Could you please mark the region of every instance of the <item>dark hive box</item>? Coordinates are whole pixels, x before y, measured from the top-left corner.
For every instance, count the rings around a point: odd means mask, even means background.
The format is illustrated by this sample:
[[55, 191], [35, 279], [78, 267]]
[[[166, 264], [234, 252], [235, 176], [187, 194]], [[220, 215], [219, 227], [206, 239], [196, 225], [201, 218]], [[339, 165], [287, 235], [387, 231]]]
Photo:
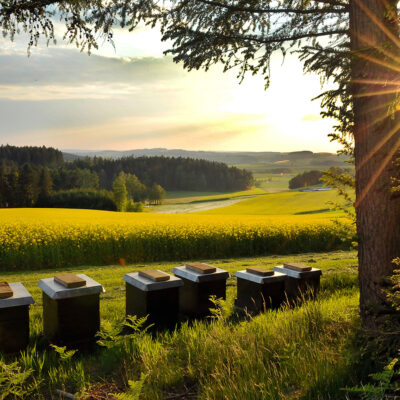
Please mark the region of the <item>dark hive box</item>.
[[207, 267], [215, 268], [215, 272], [205, 273], [203, 271], [209, 271], [209, 268], [196, 268], [191, 265], [187, 266], [186, 265], [173, 268], [174, 274], [183, 280], [184, 285], [180, 289], [180, 310], [182, 314], [195, 318], [202, 318], [210, 315], [210, 310], [214, 305], [210, 300], [210, 296], [215, 296], [218, 298], [226, 299], [226, 281], [229, 276], [228, 272], [224, 270], [204, 264]]
[[63, 346], [74, 347], [81, 347], [94, 342], [96, 333], [100, 327], [100, 320], [99, 301], [100, 293], [104, 292], [103, 286], [82, 273], [76, 276], [85, 280], [85, 286], [70, 288], [67, 287], [69, 279], [63, 285], [53, 278], [49, 278], [40, 280], [39, 285], [43, 292], [43, 315], [44, 333], [47, 340], [52, 343]]
[[148, 315], [147, 324], [154, 324], [154, 329], [165, 328], [174, 328], [178, 320], [179, 310], [179, 287], [183, 285], [182, 280], [176, 277], [157, 270], [151, 271], [141, 271], [138, 273], [130, 273], [123, 276], [126, 283], [126, 315], [131, 316], [135, 315], [140, 318]]
[[237, 278], [237, 297], [235, 300], [235, 307], [250, 313], [258, 313], [263, 311], [268, 308], [279, 308], [285, 299], [285, 282], [287, 275], [282, 273], [260, 268], [249, 268], [246, 270], [238, 271], [235, 275]]
[[[29, 305], [33, 304], [34, 300], [30, 294], [22, 284], [18, 282], [19, 283], [10, 283], [8, 288], [4, 292], [8, 291], [0, 301], [0, 353], [14, 353], [25, 349], [29, 342]], [[10, 297], [10, 288], [13, 294]]]
[[287, 274], [287, 278], [285, 284], [285, 290], [288, 300], [292, 302], [297, 302], [305, 298], [313, 298], [318, 293], [320, 286], [320, 278], [322, 274], [321, 270], [295, 263], [291, 264], [289, 263], [283, 265], [274, 267], [274, 271]]

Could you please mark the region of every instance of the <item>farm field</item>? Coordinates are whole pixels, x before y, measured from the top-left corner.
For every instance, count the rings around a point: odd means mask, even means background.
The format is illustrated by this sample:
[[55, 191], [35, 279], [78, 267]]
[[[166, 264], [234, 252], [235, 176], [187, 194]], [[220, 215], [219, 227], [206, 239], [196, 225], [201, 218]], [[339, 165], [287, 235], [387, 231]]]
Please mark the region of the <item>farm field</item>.
[[163, 205], [155, 206], [146, 208], [146, 212], [173, 213], [194, 213], [203, 212], [209, 214], [231, 214], [254, 215], [296, 215], [300, 213], [325, 213], [329, 212], [328, 218], [335, 216], [343, 216], [342, 212], [328, 210], [331, 206], [327, 202], [332, 202], [341, 204], [343, 202], [334, 189], [328, 191], [318, 192], [301, 192], [296, 190], [280, 189], [270, 191], [267, 187], [263, 187], [246, 191], [222, 194], [211, 196], [206, 195], [204, 196], [180, 197], [180, 192], [175, 192], [169, 196], [177, 196], [179, 197], [167, 199]]
[[336, 250], [349, 248], [350, 243], [330, 220], [308, 215], [281, 215], [277, 216], [247, 215], [239, 216], [182, 214], [178, 215], [147, 213], [122, 213], [88, 210], [54, 209], [1, 209], [0, 214], [0, 269], [4, 271], [9, 269], [58, 267], [72, 265], [105, 265], [115, 263], [156, 261], [161, 260], [180, 260], [209, 257], [219, 258], [229, 256], [247, 256]]
[[321, 217], [332, 218], [334, 215], [338, 217], [343, 216], [343, 212], [330, 210], [329, 201], [342, 203], [342, 200], [334, 189], [329, 191], [313, 192], [303, 192], [295, 191], [267, 194], [242, 201], [231, 206], [202, 212], [205, 214], [232, 215], [291, 215], [295, 216], [303, 214], [313, 214], [314, 217]]
[[212, 201], [225, 200], [232, 199], [245, 196], [253, 196], [267, 193], [263, 189], [259, 188], [253, 188], [248, 190], [235, 192], [223, 192], [219, 193], [213, 192], [199, 192], [173, 191], [167, 192], [166, 197], [164, 201], [165, 204], [174, 204], [195, 202]]
[[[12, 380], [11, 389], [24, 391], [26, 397], [42, 400], [56, 398], [54, 391], [58, 389], [92, 399], [114, 399], [109, 394], [128, 390], [128, 380], [142, 399], [171, 399], [175, 398], [202, 399], [258, 400], [331, 399], [346, 399], [346, 392], [340, 389], [360, 382], [349, 362], [351, 339], [359, 325], [358, 315], [357, 262], [355, 252], [341, 252], [311, 253], [297, 255], [248, 258], [204, 259], [204, 261], [229, 271], [231, 275], [227, 283], [227, 299], [217, 319], [189, 324], [184, 322], [178, 330], [154, 335], [139, 333], [128, 336], [115, 336], [124, 319], [124, 274], [143, 268], [154, 268], [169, 272], [179, 263], [156, 263], [140, 265], [68, 268], [35, 272], [6, 272], [2, 275], [7, 281], [22, 281], [37, 302], [31, 309], [31, 346], [17, 358], [7, 358], [8, 365], [15, 361], [14, 367], [25, 373], [20, 381]], [[68, 359], [62, 359], [42, 341], [42, 303], [40, 290], [37, 286], [39, 279], [52, 276], [60, 271], [86, 274], [103, 284], [106, 291], [101, 297], [102, 339], [107, 348], [100, 346], [90, 354], [78, 352]], [[323, 270], [319, 300], [308, 302], [295, 309], [284, 308], [279, 311], [270, 311], [250, 319], [234, 314], [233, 305], [236, 290], [234, 272], [252, 265], [272, 267], [289, 261], [306, 263]], [[133, 389], [127, 398], [135, 399]]]
[[254, 188], [249, 190], [236, 192], [211, 193], [207, 192], [172, 192], [168, 193], [166, 198], [162, 205], [153, 206], [145, 208], [145, 211], [150, 212], [179, 214], [184, 213], [189, 213], [203, 211], [210, 209], [225, 207], [249, 198], [265, 194], [266, 190], [259, 188]]

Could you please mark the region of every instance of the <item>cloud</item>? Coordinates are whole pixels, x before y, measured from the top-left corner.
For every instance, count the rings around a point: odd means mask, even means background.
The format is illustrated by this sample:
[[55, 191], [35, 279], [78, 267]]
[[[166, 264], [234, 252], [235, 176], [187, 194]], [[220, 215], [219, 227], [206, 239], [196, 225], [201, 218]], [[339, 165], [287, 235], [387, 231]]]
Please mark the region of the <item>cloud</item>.
[[89, 55], [68, 49], [52, 49], [52, 51], [42, 55], [28, 57], [22, 54], [12, 54], [0, 51], [0, 85], [7, 86], [43, 86], [47, 85], [70, 86], [80, 86], [86, 84], [111, 83], [116, 84], [137, 85], [153, 84], [159, 82], [166, 82], [184, 77], [186, 73], [168, 57], [158, 58], [153, 57], [139, 58], [114, 58], [95, 55]]
[[[118, 32], [115, 53], [109, 45], [89, 56], [63, 44], [48, 48], [43, 45], [32, 50], [31, 58], [26, 56], [26, 42], [19, 38], [15, 44], [0, 38], [0, 142], [21, 145], [49, 145], [61, 148], [114, 149], [156, 147], [233, 150], [248, 149], [259, 150], [266, 149], [285, 150], [289, 144], [295, 149], [309, 137], [316, 138], [310, 132], [319, 132], [321, 138], [330, 128], [322, 124], [318, 114], [318, 104], [309, 105], [309, 100], [319, 88], [319, 81], [303, 77], [300, 69], [282, 67], [279, 62], [271, 88], [265, 93], [261, 77], [250, 77], [238, 86], [235, 70], [223, 75], [219, 66], [207, 72], [197, 71], [187, 72], [168, 57], [163, 57], [158, 35], [142, 30], [132, 36]], [[324, 141], [309, 148], [316, 150], [327, 150], [330, 145], [325, 136]], [[307, 121], [318, 121], [308, 125]]]

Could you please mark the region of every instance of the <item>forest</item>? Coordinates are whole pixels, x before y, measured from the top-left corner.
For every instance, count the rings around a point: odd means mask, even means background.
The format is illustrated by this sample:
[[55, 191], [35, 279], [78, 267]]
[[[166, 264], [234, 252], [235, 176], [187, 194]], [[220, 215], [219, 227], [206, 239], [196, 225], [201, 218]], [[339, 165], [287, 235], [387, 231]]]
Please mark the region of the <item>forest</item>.
[[149, 201], [153, 203], [160, 202], [166, 190], [223, 191], [244, 190], [253, 185], [253, 177], [251, 172], [228, 166], [226, 164], [186, 158], [158, 157], [128, 157], [114, 160], [97, 157], [92, 159], [87, 157], [70, 162], [64, 162], [62, 152], [53, 148], [39, 147], [18, 147], [6, 145], [0, 147], [0, 207], [56, 207], [89, 208], [112, 210], [124, 208], [120, 200], [115, 200], [115, 190], [121, 192], [121, 178], [122, 182], [122, 193], [127, 192], [127, 199], [136, 202]]

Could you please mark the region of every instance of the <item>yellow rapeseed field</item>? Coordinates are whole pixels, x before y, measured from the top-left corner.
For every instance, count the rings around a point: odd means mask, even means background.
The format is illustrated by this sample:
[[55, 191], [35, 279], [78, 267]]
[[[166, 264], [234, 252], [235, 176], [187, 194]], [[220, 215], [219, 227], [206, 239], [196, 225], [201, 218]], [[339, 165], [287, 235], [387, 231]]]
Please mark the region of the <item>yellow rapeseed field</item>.
[[0, 267], [3, 270], [39, 268], [55, 268], [64, 266], [93, 265], [171, 260], [198, 259], [306, 252], [335, 250], [349, 247], [349, 240], [342, 240], [343, 236], [336, 224], [330, 221], [303, 215], [296, 216], [230, 215], [218, 215], [127, 213], [87, 210], [55, 209], [0, 209]]

